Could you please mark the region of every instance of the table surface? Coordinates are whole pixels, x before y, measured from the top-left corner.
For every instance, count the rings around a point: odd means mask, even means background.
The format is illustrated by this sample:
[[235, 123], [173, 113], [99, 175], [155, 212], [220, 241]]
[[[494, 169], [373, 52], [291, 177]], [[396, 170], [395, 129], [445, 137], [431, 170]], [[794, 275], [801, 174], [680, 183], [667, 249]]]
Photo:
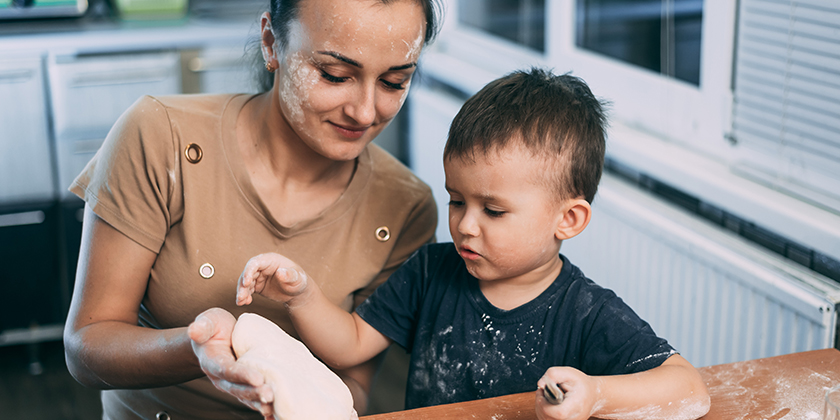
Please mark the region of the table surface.
[[[840, 383], [840, 351], [833, 349], [824, 349], [734, 363], [698, 368], [711, 395], [711, 408], [704, 420], [746, 420], [755, 419], [778, 420], [818, 420], [822, 417], [825, 391], [830, 387]], [[470, 418], [516, 420], [535, 420], [533, 391], [493, 398], [362, 417], [363, 420], [382, 420], [457, 419]]]

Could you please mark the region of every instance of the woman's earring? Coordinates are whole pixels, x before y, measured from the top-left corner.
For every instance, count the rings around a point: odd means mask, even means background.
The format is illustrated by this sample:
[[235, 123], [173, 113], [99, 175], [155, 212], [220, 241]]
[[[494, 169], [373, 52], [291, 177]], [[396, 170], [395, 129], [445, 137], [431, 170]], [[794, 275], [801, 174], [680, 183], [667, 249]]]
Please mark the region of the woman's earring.
[[275, 70], [270, 61], [266, 61], [266, 65], [265, 66], [267, 71], [271, 73], [273, 73]]

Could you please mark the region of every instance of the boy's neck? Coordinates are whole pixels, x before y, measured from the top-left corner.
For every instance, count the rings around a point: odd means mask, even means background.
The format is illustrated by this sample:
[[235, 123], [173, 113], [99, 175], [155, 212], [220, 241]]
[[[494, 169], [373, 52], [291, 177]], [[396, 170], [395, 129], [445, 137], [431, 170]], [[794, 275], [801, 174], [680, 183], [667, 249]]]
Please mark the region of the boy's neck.
[[479, 280], [479, 289], [488, 301], [494, 306], [503, 310], [511, 310], [523, 305], [535, 299], [551, 285], [560, 273], [563, 266], [563, 261], [559, 256], [549, 264], [511, 279], [488, 281]]

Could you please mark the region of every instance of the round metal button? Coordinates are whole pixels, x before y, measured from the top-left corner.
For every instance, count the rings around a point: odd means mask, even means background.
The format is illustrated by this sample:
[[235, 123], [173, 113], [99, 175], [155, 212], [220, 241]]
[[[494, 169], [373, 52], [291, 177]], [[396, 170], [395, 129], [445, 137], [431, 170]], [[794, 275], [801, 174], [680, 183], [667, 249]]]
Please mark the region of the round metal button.
[[161, 411], [163, 412], [158, 412], [156, 415], [156, 420], [170, 420], [170, 417], [168, 413]]
[[214, 274], [215, 270], [213, 266], [209, 263], [204, 263], [206, 264], [201, 265], [199, 269], [199, 273], [201, 277], [207, 279], [211, 278]]
[[388, 227], [386, 226], [382, 226], [378, 228], [377, 228], [375, 232], [376, 239], [382, 242], [387, 242], [390, 238], [390, 231]]
[[200, 146], [194, 143], [190, 143], [185, 149], [184, 153], [187, 161], [194, 164], [198, 163], [203, 157], [203, 152]]

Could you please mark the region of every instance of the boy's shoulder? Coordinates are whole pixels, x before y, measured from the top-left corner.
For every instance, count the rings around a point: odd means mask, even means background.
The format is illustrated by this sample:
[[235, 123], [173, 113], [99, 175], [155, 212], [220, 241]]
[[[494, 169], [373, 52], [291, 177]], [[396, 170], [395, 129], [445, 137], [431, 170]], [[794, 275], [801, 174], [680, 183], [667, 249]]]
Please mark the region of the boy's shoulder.
[[579, 296], [573, 301], [579, 306], [590, 306], [600, 305], [607, 301], [618, 297], [616, 293], [612, 290], [599, 284], [584, 274], [582, 270], [571, 262], [567, 257], [561, 254], [563, 261], [563, 268], [557, 280], [565, 284], [568, 292]]

